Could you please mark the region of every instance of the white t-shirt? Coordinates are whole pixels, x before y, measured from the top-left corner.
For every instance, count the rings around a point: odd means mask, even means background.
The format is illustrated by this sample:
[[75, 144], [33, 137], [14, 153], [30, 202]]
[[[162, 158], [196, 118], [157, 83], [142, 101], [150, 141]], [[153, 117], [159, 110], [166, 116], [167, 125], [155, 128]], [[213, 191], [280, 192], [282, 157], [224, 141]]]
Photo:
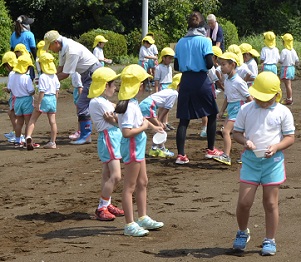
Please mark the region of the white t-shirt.
[[243, 79], [245, 78], [247, 74], [248, 74], [254, 77], [255, 79], [255, 76], [253, 76], [251, 71], [249, 69], [247, 65], [248, 64], [243, 63], [241, 66], [237, 66], [236, 71], [239, 76]]
[[170, 110], [173, 106], [178, 97], [178, 93], [177, 91], [173, 89], [168, 88], [163, 90], [162, 90], [153, 94], [149, 96], [156, 104], [159, 108], [164, 108]]
[[258, 66], [254, 58], [250, 59], [247, 63], [246, 61], [246, 64], [251, 72], [252, 72], [252, 76], [255, 77], [258, 75]]
[[31, 81], [30, 75], [26, 74], [22, 74], [15, 72], [14, 73], [9, 75], [7, 87], [12, 93], [13, 96], [18, 97], [23, 97], [31, 95], [35, 91], [32, 80]]
[[146, 47], [142, 45], [140, 48], [139, 55], [139, 60], [142, 61], [146, 62], [150, 59], [144, 57], [147, 56], [151, 56], [151, 54], [149, 48], [146, 48]]
[[258, 106], [255, 101], [243, 104], [236, 118], [234, 126], [234, 130], [245, 133], [245, 137], [253, 142], [257, 149], [261, 149], [269, 147], [271, 145], [279, 143], [282, 139], [284, 135], [295, 134], [295, 129], [293, 116], [290, 110], [285, 106], [279, 103], [274, 103], [270, 108], [264, 109]]
[[60, 83], [56, 74], [49, 75], [49, 74], [42, 73], [40, 77], [39, 78], [39, 87], [38, 85], [39, 92], [43, 92], [46, 94], [56, 94], [56, 93], [60, 88]]
[[155, 67], [155, 73], [154, 80], [159, 82], [161, 84], [171, 83], [172, 81], [172, 67], [169, 65], [165, 65], [161, 63]]
[[151, 55], [154, 56], [158, 55], [158, 50], [156, 45], [154, 44], [152, 44], [149, 49]]
[[123, 128], [137, 128], [141, 126], [143, 122], [143, 117], [137, 100], [133, 98], [134, 99], [130, 99], [126, 112], [123, 114], [119, 114], [118, 117], [118, 124], [121, 131], [122, 129]]
[[283, 66], [295, 66], [296, 62], [300, 61], [299, 60], [298, 56], [295, 50], [294, 49], [290, 50], [289, 50], [285, 48], [281, 51], [279, 63], [280, 61], [282, 67]]
[[245, 101], [247, 97], [249, 97], [250, 96], [246, 82], [236, 73], [232, 78], [226, 78], [224, 82], [224, 95], [226, 96], [227, 100], [228, 103], [241, 101]]
[[112, 103], [104, 97], [100, 96], [101, 97], [97, 97], [90, 100], [89, 109], [90, 115], [92, 120], [95, 125], [97, 132], [100, 132], [104, 130], [109, 129], [113, 127], [113, 125], [106, 121], [103, 117], [104, 113], [107, 112], [114, 112], [115, 109]]
[[271, 48], [267, 47], [263, 47], [261, 51], [260, 58], [260, 60], [262, 60], [264, 64], [277, 64], [280, 58], [279, 51], [277, 47]]
[[76, 88], [83, 87], [81, 79], [81, 75], [77, 72], [75, 72], [70, 75], [72, 84], [73, 87]]

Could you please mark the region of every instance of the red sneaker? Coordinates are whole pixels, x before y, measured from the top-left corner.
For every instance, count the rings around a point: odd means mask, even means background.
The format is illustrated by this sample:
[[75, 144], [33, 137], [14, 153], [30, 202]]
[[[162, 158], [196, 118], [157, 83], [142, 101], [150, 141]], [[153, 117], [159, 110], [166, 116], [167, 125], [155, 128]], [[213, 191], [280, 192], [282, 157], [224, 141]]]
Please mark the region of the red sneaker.
[[97, 220], [104, 221], [111, 221], [115, 219], [115, 215], [111, 214], [106, 207], [103, 207], [99, 209], [96, 209], [95, 213], [96, 217]]
[[185, 155], [184, 156], [180, 154], [177, 156], [176, 162], [174, 163], [178, 164], [182, 164], [181, 165], [188, 163], [189, 161], [188, 157]]
[[205, 158], [206, 158], [210, 159], [215, 157], [218, 156], [222, 155], [223, 153], [224, 152], [219, 150], [215, 148], [213, 150], [207, 149], [206, 150]]
[[120, 209], [113, 205], [111, 203], [107, 208], [109, 212], [117, 217], [124, 216], [124, 211], [121, 209]]

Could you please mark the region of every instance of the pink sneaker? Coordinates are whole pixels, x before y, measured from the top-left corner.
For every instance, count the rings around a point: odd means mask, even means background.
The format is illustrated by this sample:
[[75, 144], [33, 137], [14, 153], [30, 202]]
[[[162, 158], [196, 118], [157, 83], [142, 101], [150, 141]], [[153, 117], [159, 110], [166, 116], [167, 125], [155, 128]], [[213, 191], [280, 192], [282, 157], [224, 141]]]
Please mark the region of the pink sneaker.
[[189, 161], [188, 157], [185, 155], [184, 156], [180, 154], [177, 156], [176, 162], [174, 163], [178, 164], [182, 164], [181, 165], [188, 163]]
[[225, 152], [219, 150], [215, 148], [213, 150], [207, 149], [206, 150], [205, 158], [206, 158], [210, 159], [221, 155]]
[[77, 131], [73, 134], [69, 135], [69, 139], [73, 140], [73, 141], [77, 140], [80, 136], [81, 132], [79, 131]]

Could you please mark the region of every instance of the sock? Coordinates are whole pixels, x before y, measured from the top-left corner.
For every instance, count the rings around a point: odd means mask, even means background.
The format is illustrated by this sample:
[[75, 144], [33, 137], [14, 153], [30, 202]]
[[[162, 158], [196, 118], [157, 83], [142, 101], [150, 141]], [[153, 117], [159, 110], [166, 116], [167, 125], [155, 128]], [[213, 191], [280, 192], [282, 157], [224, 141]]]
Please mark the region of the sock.
[[105, 198], [101, 196], [99, 203], [98, 208], [99, 209], [103, 207], [107, 207], [110, 203], [111, 197], [109, 198]]

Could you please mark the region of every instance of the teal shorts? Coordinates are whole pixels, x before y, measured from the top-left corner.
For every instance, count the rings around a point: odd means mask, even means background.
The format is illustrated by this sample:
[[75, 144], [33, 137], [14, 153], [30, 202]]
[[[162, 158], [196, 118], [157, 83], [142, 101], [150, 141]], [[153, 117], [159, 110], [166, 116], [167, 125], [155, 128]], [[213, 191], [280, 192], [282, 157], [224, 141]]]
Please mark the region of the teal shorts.
[[13, 106], [12, 108], [14, 109], [16, 117], [17, 116], [22, 116], [31, 115], [34, 109], [33, 102], [33, 96], [27, 96], [23, 97], [16, 97], [16, 100], [15, 98]]
[[141, 66], [147, 71], [149, 67], [148, 66], [148, 62], [143, 61], [139, 60], [138, 63], [140, 66]]
[[145, 99], [139, 104], [140, 109], [142, 113], [143, 117], [148, 118], [156, 118], [157, 116], [156, 112], [157, 108], [158, 108], [153, 100], [149, 97]]
[[79, 92], [77, 87], [73, 89], [73, 101], [75, 105], [76, 105], [79, 98]]
[[295, 77], [295, 67], [293, 66], [282, 66], [281, 69], [280, 75], [280, 79], [284, 79], [293, 80]]
[[40, 109], [41, 112], [44, 113], [56, 113], [57, 105], [57, 100], [55, 95], [49, 95], [45, 94], [41, 102]]
[[228, 115], [228, 120], [231, 121], [235, 121], [236, 119], [236, 117], [240, 109], [241, 105], [245, 104], [244, 103], [243, 101], [238, 101], [236, 102], [232, 102], [228, 103], [227, 109]]
[[277, 75], [277, 68], [276, 64], [263, 64], [262, 69], [262, 71], [268, 71], [272, 72]]

